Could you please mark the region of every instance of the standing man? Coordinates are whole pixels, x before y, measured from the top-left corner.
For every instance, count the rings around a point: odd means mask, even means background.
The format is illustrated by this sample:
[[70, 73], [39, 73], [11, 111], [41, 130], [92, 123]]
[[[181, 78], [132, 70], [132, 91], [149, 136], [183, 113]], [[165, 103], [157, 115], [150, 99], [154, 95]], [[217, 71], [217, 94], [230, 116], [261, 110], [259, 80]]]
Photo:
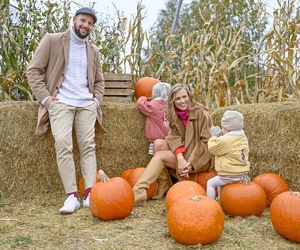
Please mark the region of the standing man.
[[96, 46], [89, 43], [87, 39], [93, 27], [97, 20], [95, 13], [92, 9], [86, 7], [77, 10], [73, 19], [73, 26], [63, 33], [46, 34], [39, 45], [27, 68], [27, 77], [33, 93], [40, 105], [38, 112], [38, 120], [36, 134], [40, 135], [45, 133], [48, 129], [50, 123], [51, 129], [55, 142], [56, 155], [58, 168], [67, 197], [62, 208], [58, 211], [61, 213], [74, 213], [80, 206], [76, 179], [75, 166], [72, 151], [73, 147], [72, 138], [72, 131], [74, 128], [79, 148], [80, 154], [81, 171], [85, 182], [85, 196], [83, 200], [83, 207], [89, 207], [89, 200], [91, 187], [96, 181], [96, 163], [95, 144], [94, 140], [95, 134], [95, 123], [97, 119], [102, 129], [102, 114], [101, 107], [104, 91], [104, 80], [99, 59], [99, 52]]

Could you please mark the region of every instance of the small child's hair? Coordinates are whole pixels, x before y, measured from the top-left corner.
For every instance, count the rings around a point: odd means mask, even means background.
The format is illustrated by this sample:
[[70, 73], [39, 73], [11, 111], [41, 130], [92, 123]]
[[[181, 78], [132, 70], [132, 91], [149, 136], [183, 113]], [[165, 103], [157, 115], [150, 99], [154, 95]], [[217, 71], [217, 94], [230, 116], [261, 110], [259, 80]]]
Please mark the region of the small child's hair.
[[159, 82], [153, 86], [152, 93], [152, 100], [160, 100], [167, 101], [170, 89], [170, 84], [165, 82]]

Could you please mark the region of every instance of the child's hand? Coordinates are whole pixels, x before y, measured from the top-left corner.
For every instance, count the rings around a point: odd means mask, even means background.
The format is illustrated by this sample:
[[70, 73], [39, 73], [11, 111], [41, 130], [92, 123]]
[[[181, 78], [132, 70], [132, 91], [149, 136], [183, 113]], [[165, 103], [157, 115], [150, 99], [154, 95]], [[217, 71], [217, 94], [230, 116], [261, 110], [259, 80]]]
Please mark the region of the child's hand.
[[217, 136], [221, 134], [220, 133], [223, 131], [219, 128], [221, 127], [216, 126], [212, 126], [211, 129], [211, 133], [213, 136]]

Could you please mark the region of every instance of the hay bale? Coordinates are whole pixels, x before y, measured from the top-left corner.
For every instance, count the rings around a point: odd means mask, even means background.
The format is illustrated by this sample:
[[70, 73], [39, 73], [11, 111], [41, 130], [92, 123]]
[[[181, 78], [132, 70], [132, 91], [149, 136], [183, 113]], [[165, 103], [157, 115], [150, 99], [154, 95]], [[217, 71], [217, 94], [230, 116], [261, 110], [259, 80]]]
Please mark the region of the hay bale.
[[[34, 135], [36, 124], [38, 104], [31, 102], [2, 102], [0, 105], [0, 174], [1, 178], [0, 187], [0, 193], [5, 197], [13, 196], [18, 197], [27, 197], [34, 193], [41, 193], [63, 190], [56, 163], [54, 141], [50, 132], [43, 136], [38, 136]], [[147, 154], [148, 143], [144, 137], [144, 124], [145, 120], [144, 115], [140, 113], [134, 103], [128, 104], [118, 104], [108, 103], [103, 106], [104, 120], [104, 125], [107, 130], [106, 134], [101, 133], [96, 129], [97, 160], [98, 168], [103, 168], [109, 176], [118, 176], [123, 170], [134, 167], [141, 166], [146, 166], [150, 158]], [[79, 158], [79, 152], [76, 143], [74, 143], [74, 156], [78, 174]], [[75, 136], [72, 141], [76, 141]]]
[[[43, 193], [63, 190], [57, 167], [53, 139], [50, 132], [43, 136], [34, 136], [37, 113], [37, 104], [33, 102], [1, 102], [0, 107], [0, 193], [5, 197], [13, 196], [26, 198], [37, 193]], [[229, 109], [239, 110], [245, 117], [245, 130], [250, 142], [251, 177], [264, 172], [275, 172], [285, 179], [291, 189], [300, 191], [300, 170], [299, 166], [300, 158], [299, 144], [300, 126], [300, 103], [284, 103], [262, 104], [233, 106]], [[98, 168], [103, 168], [109, 176], [116, 176], [126, 169], [139, 166], [146, 166], [150, 158], [147, 154], [147, 148], [148, 144], [144, 137], [144, 115], [140, 113], [134, 103], [126, 104], [108, 103], [103, 106], [104, 118], [104, 125], [108, 132], [103, 135], [96, 129], [97, 160]], [[220, 125], [220, 119], [225, 109], [220, 109], [211, 113], [216, 125]], [[79, 158], [78, 149], [75, 142], [74, 155], [78, 174]]]
[[259, 174], [267, 172], [273, 172], [279, 174], [287, 183], [291, 190], [300, 191], [300, 102], [285, 102], [283, 103], [275, 103], [233, 106], [216, 110], [212, 114], [213, 119], [215, 124], [220, 126], [220, 120], [224, 112], [229, 109], [236, 110], [242, 113], [245, 119], [245, 132], [248, 137], [250, 146], [250, 154], [251, 170], [250, 175], [253, 177]]

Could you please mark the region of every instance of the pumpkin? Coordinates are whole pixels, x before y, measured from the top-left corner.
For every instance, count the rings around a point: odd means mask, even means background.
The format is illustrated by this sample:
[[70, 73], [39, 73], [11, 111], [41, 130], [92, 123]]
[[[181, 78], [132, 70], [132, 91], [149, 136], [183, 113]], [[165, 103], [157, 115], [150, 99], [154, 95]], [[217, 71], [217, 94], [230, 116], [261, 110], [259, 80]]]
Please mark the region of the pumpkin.
[[207, 189], [207, 181], [217, 175], [216, 171], [213, 170], [209, 171], [199, 172], [197, 176], [197, 183], [199, 183], [206, 191]]
[[185, 245], [205, 244], [209, 244], [219, 239], [223, 231], [225, 222], [224, 218], [224, 214], [218, 202], [206, 196], [200, 195], [188, 195], [180, 198], [173, 203], [167, 213], [167, 223], [169, 232], [172, 238], [178, 242]]
[[270, 215], [271, 221], [276, 231], [281, 235], [295, 242], [300, 243], [300, 193], [298, 192], [286, 191], [276, 196], [272, 202], [270, 208]]
[[127, 217], [131, 212], [134, 206], [134, 195], [132, 189], [130, 185], [127, 181], [120, 177], [115, 177], [110, 179], [106, 176], [104, 172], [100, 170], [100, 173], [102, 181], [95, 184], [92, 188], [90, 194], [90, 209], [93, 215], [103, 220], [112, 220], [121, 219]]
[[[79, 192], [82, 197], [86, 196], [85, 195], [85, 189], [84, 178], [82, 177], [80, 177], [79, 182]], [[101, 179], [98, 171], [96, 171], [96, 183], [101, 181]]]
[[133, 169], [126, 169], [128, 170], [124, 170], [121, 174], [121, 177], [125, 179], [126, 181], [129, 175], [132, 170]]
[[249, 182], [245, 183], [236, 183], [225, 185], [222, 189], [221, 193], [220, 202], [224, 212], [232, 216], [240, 216], [242, 217], [247, 216], [254, 215], [258, 216], [262, 214], [265, 209], [266, 205], [266, 195], [263, 189], [257, 184], [253, 182]]
[[267, 196], [267, 206], [271, 206], [270, 205], [272, 201], [277, 195], [281, 193], [289, 190], [288, 186], [284, 180], [278, 175], [274, 173], [264, 173], [257, 176], [252, 181], [259, 185], [263, 188]]
[[[126, 177], [126, 181], [132, 186], [130, 187], [134, 187], [134, 186], [143, 173], [145, 169], [144, 167], [140, 167], [136, 168], [130, 170], [132, 171], [127, 171], [130, 173], [122, 173], [122, 175]], [[154, 181], [150, 186], [148, 190], [147, 191], [147, 200], [151, 199], [153, 196], [156, 190], [157, 185], [157, 181]]]
[[167, 209], [169, 209], [174, 202], [178, 199], [184, 196], [191, 195], [206, 195], [206, 193], [203, 187], [199, 186], [201, 185], [193, 181], [188, 180], [184, 180], [174, 184], [168, 191], [166, 195], [166, 201], [165, 199]]
[[135, 95], [136, 99], [137, 99], [142, 96], [145, 96], [149, 98], [152, 96], [152, 89], [155, 84], [160, 82], [161, 81], [155, 78], [149, 77], [144, 77], [140, 79], [139, 79], [136, 84], [135, 87]]

